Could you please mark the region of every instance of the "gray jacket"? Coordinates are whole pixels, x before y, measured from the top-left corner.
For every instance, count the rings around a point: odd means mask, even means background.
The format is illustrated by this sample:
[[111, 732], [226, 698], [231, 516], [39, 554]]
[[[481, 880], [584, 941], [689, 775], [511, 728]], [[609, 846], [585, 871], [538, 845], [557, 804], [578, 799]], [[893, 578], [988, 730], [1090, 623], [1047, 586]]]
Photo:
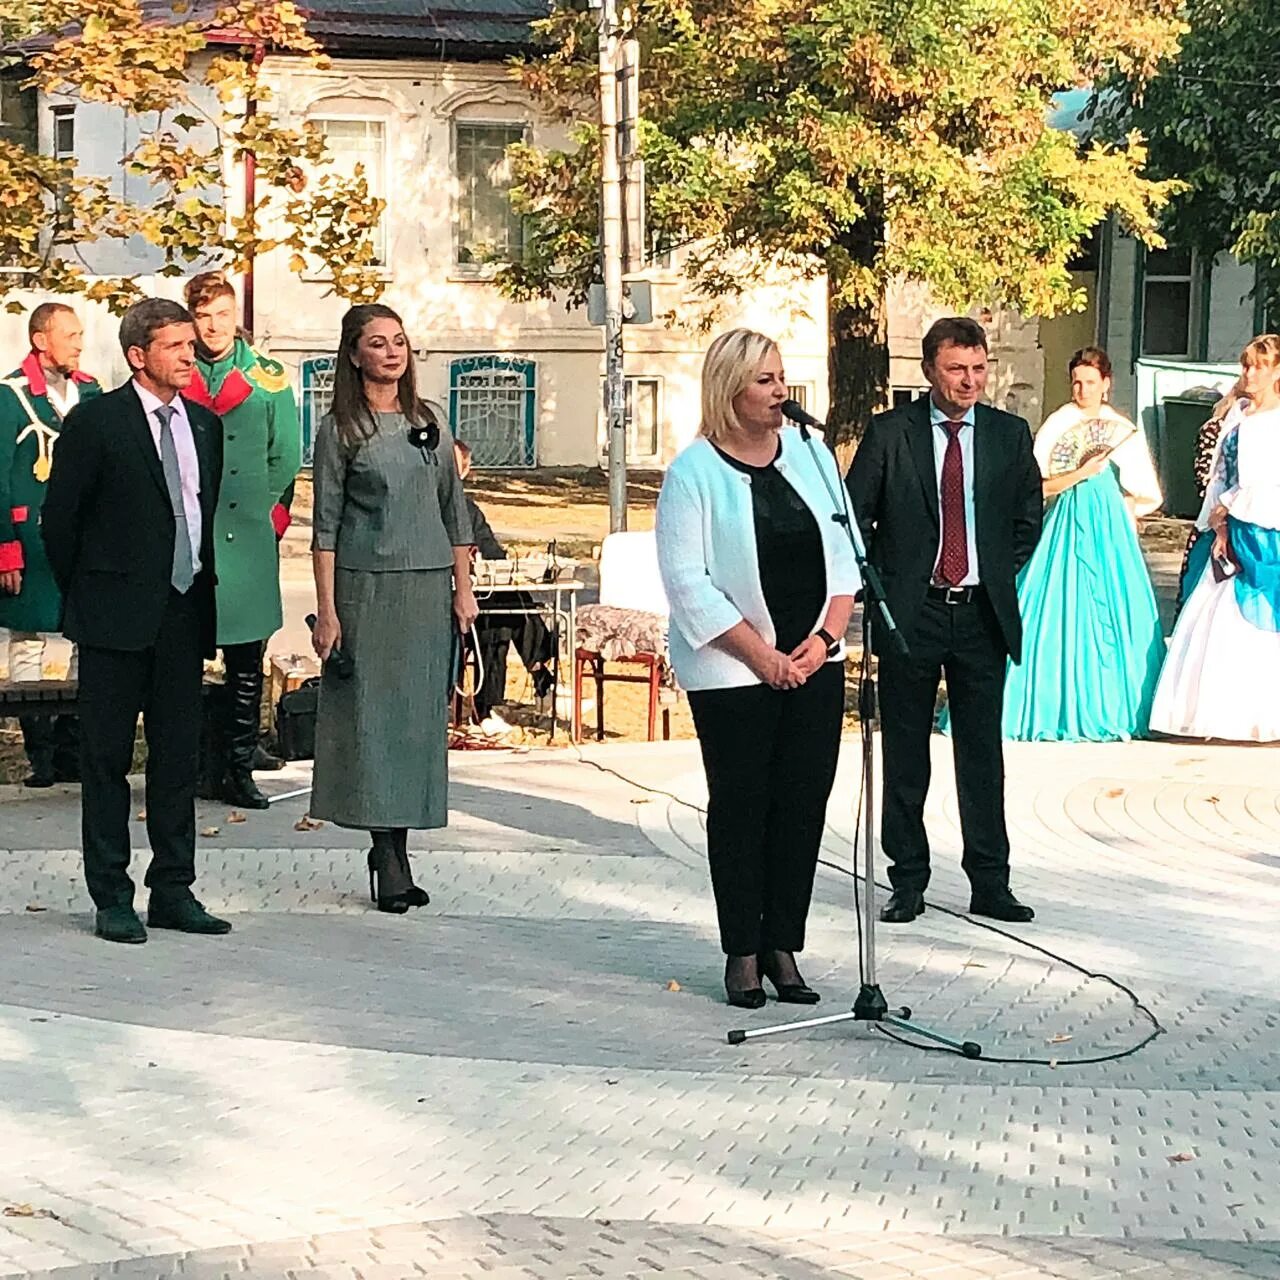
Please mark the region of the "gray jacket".
[[313, 550], [335, 551], [337, 569], [372, 571], [425, 570], [453, 567], [452, 547], [473, 545], [473, 534], [462, 484], [457, 472], [451, 434], [443, 426], [436, 450], [421, 450], [408, 441], [409, 422], [399, 413], [382, 413], [378, 432], [348, 457], [340, 446], [333, 416], [327, 414], [320, 424], [314, 451]]

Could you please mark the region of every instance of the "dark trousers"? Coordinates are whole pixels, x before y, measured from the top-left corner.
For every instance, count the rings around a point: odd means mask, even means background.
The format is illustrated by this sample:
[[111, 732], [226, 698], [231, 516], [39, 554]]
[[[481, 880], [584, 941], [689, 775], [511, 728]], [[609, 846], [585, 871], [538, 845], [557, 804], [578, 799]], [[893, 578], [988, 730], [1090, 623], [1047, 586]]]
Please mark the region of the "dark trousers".
[[[522, 616], [497, 614], [488, 616], [482, 610], [474, 625], [483, 669], [483, 680], [475, 696], [476, 714], [482, 721], [505, 696], [508, 652], [513, 641], [524, 667], [531, 672], [540, 664], [549, 668], [553, 658], [553, 640], [551, 631], [541, 617], [533, 614]], [[543, 683], [535, 677], [535, 692], [541, 695], [549, 685], [549, 675]], [[521, 602], [533, 603], [526, 595]]]
[[912, 654], [905, 660], [887, 652], [879, 657], [879, 683], [883, 762], [881, 838], [893, 888], [924, 891], [929, 881], [931, 864], [923, 813], [931, 775], [930, 742], [940, 677], [946, 672], [958, 802], [963, 841], [963, 866], [976, 894], [1001, 894], [1009, 888], [1009, 846], [1004, 813], [1004, 774], [1001, 726], [1007, 655], [994, 613], [981, 591], [971, 603], [953, 605], [926, 599], [910, 642]]
[[172, 592], [154, 645], [141, 651], [124, 651], [81, 646], [79, 660], [79, 707], [81, 724], [82, 837], [87, 887], [97, 908], [133, 904], [134, 885], [129, 875], [131, 801], [128, 775], [133, 753], [138, 715], [142, 714], [148, 753], [146, 772], [146, 829], [153, 856], [145, 879], [153, 897], [184, 898], [194, 881], [195, 793], [199, 747], [202, 665], [199, 611], [193, 597]]
[[723, 952], [740, 957], [774, 949], [795, 952], [802, 950], [819, 848], [838, 757], [843, 713], [843, 663], [827, 663], [797, 690], [778, 690], [762, 685], [688, 693], [708, 783], [707, 837], [710, 868]]
[[54, 777], [60, 780], [79, 780], [79, 725], [77, 717], [72, 715], [28, 715], [20, 718], [25, 752], [33, 775]]

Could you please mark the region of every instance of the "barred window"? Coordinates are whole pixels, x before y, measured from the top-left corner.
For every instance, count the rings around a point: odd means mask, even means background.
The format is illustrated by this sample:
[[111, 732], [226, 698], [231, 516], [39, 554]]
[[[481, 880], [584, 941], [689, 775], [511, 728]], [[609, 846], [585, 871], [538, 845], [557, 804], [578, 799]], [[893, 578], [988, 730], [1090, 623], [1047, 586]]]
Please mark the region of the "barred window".
[[450, 366], [449, 414], [454, 435], [472, 448], [474, 466], [510, 468], [536, 466], [536, 367], [533, 361], [513, 357], [490, 355], [454, 359]]

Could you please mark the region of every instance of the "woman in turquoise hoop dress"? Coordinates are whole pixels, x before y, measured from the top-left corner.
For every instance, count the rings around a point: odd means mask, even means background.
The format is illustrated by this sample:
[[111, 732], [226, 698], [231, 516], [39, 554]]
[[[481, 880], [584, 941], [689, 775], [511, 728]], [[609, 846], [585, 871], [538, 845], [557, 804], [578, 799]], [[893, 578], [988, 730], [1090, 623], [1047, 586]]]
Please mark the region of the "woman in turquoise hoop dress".
[[1177, 621], [1154, 701], [1150, 728], [1159, 733], [1203, 739], [1268, 742], [1280, 740], [1280, 511], [1280, 336], [1269, 334], [1254, 339], [1242, 352], [1242, 387], [1248, 403], [1224, 419], [1198, 524], [1213, 533], [1211, 552]]
[[1010, 664], [1006, 680], [1003, 729], [1006, 739], [1042, 741], [1117, 741], [1145, 735], [1164, 650], [1156, 600], [1138, 542], [1134, 517], [1156, 510], [1162, 498], [1143, 432], [1105, 402], [1111, 386], [1111, 364], [1104, 350], [1088, 346], [1071, 358], [1072, 402], [1048, 416], [1036, 436], [1035, 449], [1049, 506], [1040, 543], [1019, 578], [1018, 597], [1024, 624], [1024, 653], [1021, 665]]

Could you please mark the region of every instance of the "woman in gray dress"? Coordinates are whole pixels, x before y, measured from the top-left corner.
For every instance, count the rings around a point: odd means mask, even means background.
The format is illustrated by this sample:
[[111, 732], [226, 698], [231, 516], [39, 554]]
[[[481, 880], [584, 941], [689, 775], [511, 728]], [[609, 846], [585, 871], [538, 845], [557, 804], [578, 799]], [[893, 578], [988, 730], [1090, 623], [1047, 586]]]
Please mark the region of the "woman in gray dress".
[[[407, 851], [407, 829], [439, 829], [447, 824], [447, 729], [453, 620], [465, 633], [478, 614], [469, 574], [472, 531], [450, 436], [439, 414], [417, 397], [411, 347], [398, 314], [382, 304], [356, 305], [345, 314], [335, 372], [333, 408], [320, 425], [315, 445], [313, 559], [318, 604], [313, 647], [326, 664], [320, 687], [311, 813], [338, 825], [369, 830], [373, 841], [368, 856], [371, 894], [379, 910], [401, 914], [430, 900], [412, 880]], [[351, 661], [348, 674], [327, 659], [336, 649]]]

